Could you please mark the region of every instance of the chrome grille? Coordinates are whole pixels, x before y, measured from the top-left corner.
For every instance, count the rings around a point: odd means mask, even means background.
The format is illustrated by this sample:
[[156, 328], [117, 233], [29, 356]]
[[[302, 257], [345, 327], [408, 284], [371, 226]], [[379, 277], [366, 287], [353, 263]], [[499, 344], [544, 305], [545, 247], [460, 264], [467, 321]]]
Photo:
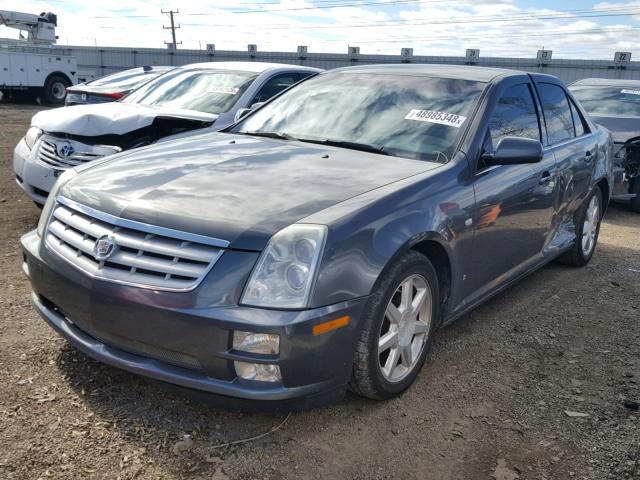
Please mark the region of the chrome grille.
[[[46, 234], [46, 242], [49, 248], [78, 268], [93, 276], [111, 281], [155, 289], [181, 291], [194, 289], [217, 260], [228, 243], [221, 240], [186, 233], [117, 218], [75, 203], [59, 196], [50, 218]], [[109, 238], [115, 245], [107, 259], [98, 259], [94, 251], [97, 241], [102, 238]]]
[[[93, 160], [122, 151], [119, 147], [112, 146], [90, 145], [71, 140], [59, 139], [49, 136], [44, 136], [38, 147], [38, 160], [45, 165], [62, 170], [80, 165]], [[65, 156], [59, 153], [63, 146], [69, 148], [71, 153]]]

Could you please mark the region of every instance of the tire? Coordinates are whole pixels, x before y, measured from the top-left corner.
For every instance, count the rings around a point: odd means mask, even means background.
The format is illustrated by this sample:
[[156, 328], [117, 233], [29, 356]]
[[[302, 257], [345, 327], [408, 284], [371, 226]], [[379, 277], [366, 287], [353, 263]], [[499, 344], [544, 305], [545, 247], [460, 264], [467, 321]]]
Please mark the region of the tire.
[[[380, 279], [366, 307], [360, 336], [357, 342], [351, 381], [348, 387], [356, 394], [373, 399], [380, 400], [391, 398], [405, 391], [415, 380], [423, 364], [430, 348], [439, 317], [439, 288], [436, 272], [430, 261], [423, 255], [414, 251], [409, 251], [401, 256], [398, 260]], [[403, 291], [410, 292], [412, 300], [417, 303], [419, 295], [424, 295], [424, 302], [415, 315], [403, 315]], [[387, 338], [387, 344], [379, 351], [380, 338]], [[410, 290], [406, 288], [408, 280], [413, 282]], [[394, 356], [397, 364], [392, 369]]]
[[629, 193], [635, 194], [637, 196], [630, 200], [629, 208], [636, 213], [640, 213], [640, 177], [636, 177], [631, 179], [629, 189]]
[[43, 93], [45, 103], [49, 105], [63, 105], [66, 97], [66, 88], [71, 85], [69, 81], [66, 77], [59, 75], [53, 75], [47, 79]]
[[[596, 247], [600, 229], [601, 222], [604, 210], [601, 190], [596, 186], [576, 215], [576, 240], [571, 249], [559, 257], [559, 261], [566, 265], [577, 267], [585, 266], [591, 259]], [[589, 243], [585, 245], [586, 239], [585, 233], [591, 239]], [[597, 207], [595, 213], [591, 210], [594, 203]], [[590, 215], [595, 215], [596, 218], [588, 219]]]

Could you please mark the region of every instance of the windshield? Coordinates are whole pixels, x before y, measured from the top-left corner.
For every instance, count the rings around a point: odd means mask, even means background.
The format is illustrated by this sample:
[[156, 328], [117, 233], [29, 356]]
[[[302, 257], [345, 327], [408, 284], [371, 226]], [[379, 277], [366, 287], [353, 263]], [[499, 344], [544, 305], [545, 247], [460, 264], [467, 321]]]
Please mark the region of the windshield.
[[573, 94], [590, 114], [597, 115], [609, 115], [640, 116], [640, 87], [605, 87], [583, 86], [574, 86], [570, 88]]
[[179, 108], [214, 114], [221, 114], [231, 109], [236, 102], [257, 76], [255, 72], [215, 70], [179, 70], [169, 72], [148, 83], [125, 98], [124, 102], [153, 106]]
[[344, 72], [321, 75], [308, 80], [277, 98], [233, 128], [232, 132], [252, 134], [276, 133], [288, 138], [372, 151], [424, 160], [446, 161], [451, 157], [457, 138], [485, 84], [480, 82], [419, 76]]

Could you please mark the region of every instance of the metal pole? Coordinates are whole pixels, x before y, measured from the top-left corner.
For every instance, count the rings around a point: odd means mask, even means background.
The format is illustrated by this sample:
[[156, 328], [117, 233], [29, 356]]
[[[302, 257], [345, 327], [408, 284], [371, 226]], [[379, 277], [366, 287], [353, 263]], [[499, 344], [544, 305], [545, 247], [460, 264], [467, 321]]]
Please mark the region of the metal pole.
[[163, 24], [163, 29], [170, 29], [172, 34], [172, 43], [166, 42], [164, 43], [171, 46], [171, 50], [176, 50], [178, 44], [183, 42], [176, 42], [176, 29], [180, 29], [180, 25], [176, 26], [174, 22], [174, 14], [178, 14], [180, 10], [172, 11], [174, 10], [167, 11], [161, 10], [161, 13], [169, 15], [170, 19], [170, 27], [165, 27]]

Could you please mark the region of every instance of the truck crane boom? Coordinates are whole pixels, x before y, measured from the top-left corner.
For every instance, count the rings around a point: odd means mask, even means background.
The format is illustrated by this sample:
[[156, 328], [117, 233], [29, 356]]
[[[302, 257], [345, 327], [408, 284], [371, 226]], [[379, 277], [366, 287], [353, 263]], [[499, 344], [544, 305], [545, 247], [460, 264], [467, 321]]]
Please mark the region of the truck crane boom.
[[6, 10], [0, 10], [0, 25], [28, 32], [26, 41], [33, 44], [48, 45], [52, 45], [56, 43], [57, 37], [54, 30], [57, 26], [57, 16], [51, 12], [43, 13], [38, 15]]

